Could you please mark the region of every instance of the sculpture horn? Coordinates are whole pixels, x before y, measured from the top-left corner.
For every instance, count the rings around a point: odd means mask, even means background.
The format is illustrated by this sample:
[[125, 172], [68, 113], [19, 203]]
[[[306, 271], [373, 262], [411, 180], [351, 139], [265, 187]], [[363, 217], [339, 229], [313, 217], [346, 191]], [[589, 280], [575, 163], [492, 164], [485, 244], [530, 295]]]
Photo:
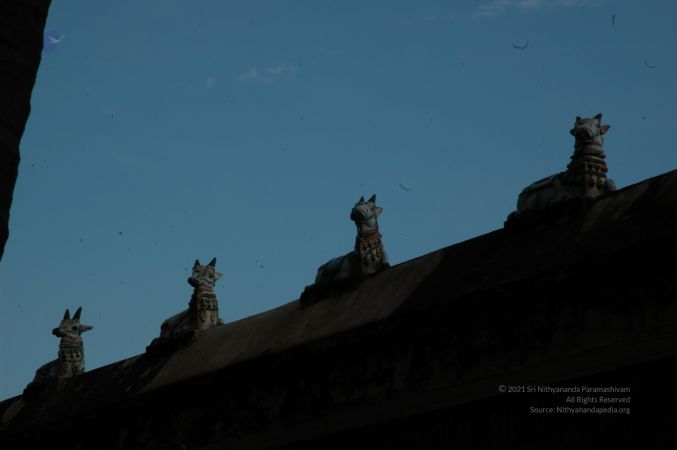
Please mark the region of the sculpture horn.
[[82, 311], [82, 307], [79, 307], [76, 311], [73, 317], [74, 320], [79, 320]]
[[210, 262], [208, 265], [214, 267], [215, 267], [216, 261], [216, 257], [214, 257]]
[[69, 320], [70, 318], [70, 314], [69, 309], [66, 309], [62, 320]]

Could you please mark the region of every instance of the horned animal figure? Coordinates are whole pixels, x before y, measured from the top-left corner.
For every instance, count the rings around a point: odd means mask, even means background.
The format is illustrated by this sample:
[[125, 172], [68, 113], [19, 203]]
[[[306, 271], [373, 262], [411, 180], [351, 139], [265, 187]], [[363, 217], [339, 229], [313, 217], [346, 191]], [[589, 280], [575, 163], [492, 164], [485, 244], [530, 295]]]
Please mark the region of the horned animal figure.
[[60, 382], [85, 372], [84, 349], [81, 334], [92, 329], [92, 326], [81, 324], [79, 319], [83, 308], [79, 307], [71, 319], [69, 310], [66, 309], [64, 316], [59, 326], [52, 330], [52, 334], [60, 338], [58, 358], [44, 365], [37, 370], [33, 383], [39, 383], [55, 379]]
[[199, 332], [223, 323], [218, 316], [218, 303], [214, 289], [216, 281], [222, 277], [221, 273], [215, 271], [216, 257], [205, 267], [196, 258], [192, 271], [192, 275], [188, 278], [188, 282], [194, 289], [188, 305], [188, 309], [181, 312], [164, 321], [161, 326], [161, 332], [159, 340], [162, 341], [188, 334]]
[[517, 213], [530, 209], [534, 210], [547, 207], [569, 199], [582, 198], [591, 200], [599, 196], [616, 190], [615, 183], [605, 175], [608, 170], [605, 159], [603, 135], [608, 131], [610, 125], [602, 125], [602, 113], [590, 118], [582, 118], [577, 116], [574, 127], [570, 132], [575, 138], [574, 152], [566, 171], [547, 177], [528, 186], [519, 195], [517, 205]]
[[357, 228], [357, 234], [354, 250], [346, 255], [332, 259], [318, 268], [315, 285], [323, 285], [378, 272], [389, 266], [381, 240], [377, 218], [382, 213], [382, 208], [376, 206], [376, 197], [374, 194], [367, 202], [362, 196], [351, 211], [350, 218], [354, 221]]

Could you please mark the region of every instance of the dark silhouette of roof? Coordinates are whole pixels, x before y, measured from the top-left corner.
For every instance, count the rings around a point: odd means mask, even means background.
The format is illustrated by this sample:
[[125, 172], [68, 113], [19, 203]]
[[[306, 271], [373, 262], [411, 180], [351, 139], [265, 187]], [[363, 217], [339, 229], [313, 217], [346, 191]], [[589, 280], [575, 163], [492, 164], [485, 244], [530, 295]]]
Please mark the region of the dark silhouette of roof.
[[[506, 227], [393, 266], [375, 275], [319, 293], [302, 306], [297, 300], [263, 313], [204, 331], [199, 336], [85, 373], [61, 386], [49, 385], [0, 402], [0, 448], [89, 448], [259, 448], [357, 448], [361, 445], [422, 445], [426, 448], [449, 448], [450, 443], [476, 443], [481, 449], [531, 445], [564, 448], [591, 442], [637, 444], [674, 442], [676, 434], [667, 426], [654, 430], [637, 425], [648, 397], [676, 400], [676, 393], [668, 388], [677, 372], [677, 170], [613, 192], [592, 202], [572, 201], [507, 222]], [[629, 386], [633, 397], [635, 433], [619, 415], [600, 415], [593, 426], [562, 439], [557, 418], [539, 419], [528, 411], [531, 406], [564, 406], [563, 396], [501, 393], [500, 386], [539, 386], [544, 385]], [[651, 426], [676, 419], [674, 407], [660, 416]]]

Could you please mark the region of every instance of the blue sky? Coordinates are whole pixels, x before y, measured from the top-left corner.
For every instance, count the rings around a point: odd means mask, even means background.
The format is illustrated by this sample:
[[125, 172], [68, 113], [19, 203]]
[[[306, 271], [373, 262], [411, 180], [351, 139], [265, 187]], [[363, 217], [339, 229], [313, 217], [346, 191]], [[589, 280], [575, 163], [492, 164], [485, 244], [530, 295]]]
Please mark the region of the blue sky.
[[43, 57], [32, 99], [32, 110], [22, 142], [22, 159], [11, 215], [9, 239], [0, 268], [0, 400], [20, 393], [39, 366], [57, 356], [58, 339], [50, 334], [67, 308], [83, 307], [82, 321], [95, 327], [84, 336], [88, 371], [143, 352], [164, 319], [185, 308], [192, 290], [186, 281], [194, 259], [218, 258], [217, 269], [224, 274], [216, 289], [222, 317], [227, 323], [295, 300], [321, 264], [352, 249], [355, 230], [348, 213], [358, 197], [377, 193], [384, 247], [395, 264], [501, 227], [524, 185], [565, 169], [574, 145], [569, 132], [576, 115], [588, 117], [601, 112], [611, 128], [605, 139], [610, 176], [622, 187], [677, 168], [677, 59], [676, 3], [664, 1], [547, 0], [437, 1], [133, 1], [54, 1], [45, 30], [64, 38]]

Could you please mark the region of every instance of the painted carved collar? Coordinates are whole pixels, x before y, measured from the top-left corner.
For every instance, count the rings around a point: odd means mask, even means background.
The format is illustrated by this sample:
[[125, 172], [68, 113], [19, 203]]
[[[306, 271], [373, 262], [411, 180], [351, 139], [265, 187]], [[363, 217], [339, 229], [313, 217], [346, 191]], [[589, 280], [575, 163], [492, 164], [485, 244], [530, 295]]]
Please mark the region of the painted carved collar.
[[376, 235], [380, 236], [378, 224], [373, 227], [370, 227], [366, 225], [363, 225], [359, 227], [358, 232], [358, 237], [362, 239], [371, 238]]

